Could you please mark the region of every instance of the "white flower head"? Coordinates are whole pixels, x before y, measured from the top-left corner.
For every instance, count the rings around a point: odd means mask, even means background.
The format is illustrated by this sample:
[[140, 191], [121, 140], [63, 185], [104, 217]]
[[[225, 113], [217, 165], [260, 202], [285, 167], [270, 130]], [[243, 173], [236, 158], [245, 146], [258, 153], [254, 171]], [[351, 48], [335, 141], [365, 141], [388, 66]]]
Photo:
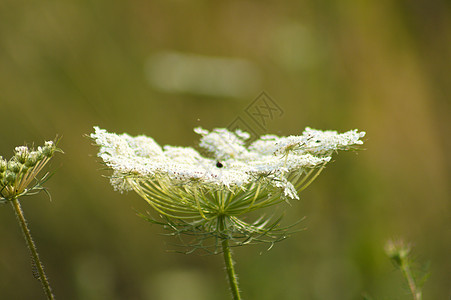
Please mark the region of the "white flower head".
[[[255, 235], [261, 235], [268, 228], [269, 220], [253, 223], [246, 223], [241, 218], [246, 213], [293, 199], [299, 199], [298, 192], [310, 184], [329, 161], [333, 152], [339, 150], [347, 150], [363, 143], [361, 139], [365, 133], [355, 130], [340, 134], [334, 131], [321, 131], [308, 128], [299, 136], [280, 137], [273, 135], [266, 135], [248, 145], [249, 134], [240, 130], [234, 132], [221, 128], [209, 131], [199, 127], [193, 130], [201, 136], [199, 146], [208, 152], [207, 157], [190, 147], [160, 146], [151, 138], [143, 136], [132, 137], [127, 134], [115, 134], [95, 126], [91, 137], [100, 148], [98, 155], [113, 172], [111, 183], [115, 189], [122, 192], [133, 190], [146, 200], [166, 221], [166, 225], [172, 228], [199, 232], [219, 237], [251, 239]], [[270, 240], [275, 238], [269, 234], [265, 236]], [[284, 231], [277, 227], [283, 235]]]

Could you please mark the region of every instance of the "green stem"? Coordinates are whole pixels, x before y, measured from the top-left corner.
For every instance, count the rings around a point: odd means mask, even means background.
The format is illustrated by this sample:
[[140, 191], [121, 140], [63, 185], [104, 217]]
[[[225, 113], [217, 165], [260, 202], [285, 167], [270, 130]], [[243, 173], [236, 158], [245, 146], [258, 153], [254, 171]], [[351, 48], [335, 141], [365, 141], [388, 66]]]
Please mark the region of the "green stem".
[[412, 294], [414, 300], [422, 300], [422, 294], [421, 290], [417, 287], [411, 271], [408, 264], [407, 263], [403, 263], [405, 264], [402, 264], [401, 269], [408, 282], [408, 284]]
[[40, 280], [46, 295], [49, 300], [53, 300], [54, 296], [52, 293], [48, 280], [45, 274], [43, 266], [39, 258], [38, 252], [36, 247], [31, 236], [31, 234], [26, 222], [21, 206], [17, 198], [11, 201], [20, 225], [28, 247], [31, 253], [33, 261], [36, 265], [37, 270], [39, 275], [39, 280]]
[[234, 269], [232, 257], [228, 239], [224, 238], [222, 241], [222, 247], [226, 269], [232, 294], [234, 300], [239, 300], [241, 299], [238, 285], [237, 276]]

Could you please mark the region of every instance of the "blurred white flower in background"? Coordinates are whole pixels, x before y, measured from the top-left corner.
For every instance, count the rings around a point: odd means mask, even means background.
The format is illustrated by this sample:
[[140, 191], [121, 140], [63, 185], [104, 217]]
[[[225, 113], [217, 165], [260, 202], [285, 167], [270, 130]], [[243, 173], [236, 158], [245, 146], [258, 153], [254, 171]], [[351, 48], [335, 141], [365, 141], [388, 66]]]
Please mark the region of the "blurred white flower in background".
[[252, 62], [245, 59], [237, 58], [215, 57], [166, 51], [154, 54], [150, 56], [145, 65], [145, 73], [148, 80], [149, 84], [159, 90], [171, 93], [187, 93], [197, 95], [203, 95], [219, 97], [228, 97], [245, 98], [254, 94], [256, 90], [260, 90], [261, 75], [259, 70]]

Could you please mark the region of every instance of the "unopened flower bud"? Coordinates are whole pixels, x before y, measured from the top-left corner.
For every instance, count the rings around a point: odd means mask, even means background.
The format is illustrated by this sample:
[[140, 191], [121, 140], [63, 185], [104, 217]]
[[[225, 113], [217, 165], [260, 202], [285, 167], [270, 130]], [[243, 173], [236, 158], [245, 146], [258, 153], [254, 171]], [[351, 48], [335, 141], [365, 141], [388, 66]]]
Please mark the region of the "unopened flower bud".
[[4, 172], [6, 170], [7, 166], [7, 162], [5, 160], [4, 161], [0, 155], [0, 172]]
[[14, 173], [18, 173], [20, 171], [21, 167], [20, 163], [17, 162], [13, 160], [10, 160], [8, 163], [8, 167], [7, 165], [8, 170]]
[[9, 170], [8, 169], [5, 173], [5, 177], [4, 178], [6, 185], [9, 184], [13, 184], [15, 181], [17, 177], [15, 173]]
[[411, 250], [410, 246], [406, 244], [401, 240], [393, 241], [391, 240], [386, 243], [385, 247], [385, 251], [387, 255], [393, 262], [396, 266], [401, 267], [406, 261], [409, 254]]
[[17, 161], [23, 164], [26, 160], [28, 156], [29, 152], [29, 151], [28, 147], [24, 146], [20, 146], [15, 148], [15, 157]]
[[29, 167], [30, 168], [35, 166], [40, 159], [42, 159], [42, 155], [40, 152], [36, 151], [32, 151], [27, 158], [27, 159], [25, 162], [25, 166]]
[[49, 160], [53, 153], [61, 150], [56, 147], [53, 142], [46, 142], [43, 146], [37, 147], [37, 150], [30, 149], [26, 146], [19, 146], [15, 148], [14, 155], [10, 160], [4, 160], [0, 155], [0, 204], [18, 197], [43, 190], [42, 186], [40, 185], [45, 178], [47, 174], [40, 178], [38, 178], [38, 174]]
[[52, 157], [56, 149], [56, 148], [53, 142], [51, 141], [47, 141], [42, 149], [42, 154], [47, 157]]

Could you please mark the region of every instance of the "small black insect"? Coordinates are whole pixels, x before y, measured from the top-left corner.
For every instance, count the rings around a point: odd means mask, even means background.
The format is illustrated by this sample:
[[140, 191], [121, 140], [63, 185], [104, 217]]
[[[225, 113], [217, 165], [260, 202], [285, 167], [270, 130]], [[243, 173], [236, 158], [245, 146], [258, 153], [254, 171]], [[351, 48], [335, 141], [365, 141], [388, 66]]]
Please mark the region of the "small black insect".
[[223, 164], [221, 162], [217, 161], [216, 166], [216, 167], [221, 168], [223, 167]]

